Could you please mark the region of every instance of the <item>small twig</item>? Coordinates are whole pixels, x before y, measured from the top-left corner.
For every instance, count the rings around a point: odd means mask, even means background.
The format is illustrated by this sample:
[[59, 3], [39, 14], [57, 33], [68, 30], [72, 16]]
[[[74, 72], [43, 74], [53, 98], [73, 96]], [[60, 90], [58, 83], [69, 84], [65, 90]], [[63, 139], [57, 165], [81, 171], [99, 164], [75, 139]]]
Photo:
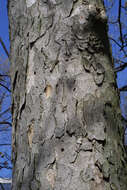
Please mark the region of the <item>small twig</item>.
[[5, 52], [9, 59], [9, 54], [7, 49], [1, 37], [0, 38], [0, 42]]
[[125, 86], [124, 86], [120, 88], [119, 87], [119, 91], [127, 91], [127, 85]]
[[8, 92], [12, 92], [11, 91], [8, 87], [1, 83], [0, 82], [0, 86], [4, 87], [7, 91], [8, 89]]
[[1, 113], [0, 112], [0, 117], [2, 117], [5, 113], [9, 112], [11, 108], [10, 107], [8, 108]]
[[116, 73], [121, 71], [125, 69], [127, 67], [127, 63], [123, 63], [125, 64], [119, 66], [119, 67], [114, 68], [114, 72], [116, 72]]
[[1, 123], [0, 121], [0, 125], [8, 125], [12, 126], [12, 124], [11, 123], [6, 121], [2, 121]]

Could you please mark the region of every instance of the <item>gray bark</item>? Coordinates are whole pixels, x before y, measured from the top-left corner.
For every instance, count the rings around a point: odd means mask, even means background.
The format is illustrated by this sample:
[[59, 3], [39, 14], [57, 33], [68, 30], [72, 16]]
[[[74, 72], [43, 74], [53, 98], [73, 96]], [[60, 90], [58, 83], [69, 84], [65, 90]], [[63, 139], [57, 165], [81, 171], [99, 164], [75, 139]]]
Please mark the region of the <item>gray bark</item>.
[[9, 0], [8, 5], [10, 28], [11, 54], [10, 52], [11, 64], [12, 90], [13, 137], [12, 148], [13, 172], [13, 177], [12, 190], [97, 190], [127, 190], [127, 159], [123, 143], [123, 128], [121, 120], [121, 114], [119, 106], [119, 98], [116, 85], [116, 80], [113, 71], [113, 66], [107, 34], [107, 24], [104, 6], [101, 0], [29, 0]]

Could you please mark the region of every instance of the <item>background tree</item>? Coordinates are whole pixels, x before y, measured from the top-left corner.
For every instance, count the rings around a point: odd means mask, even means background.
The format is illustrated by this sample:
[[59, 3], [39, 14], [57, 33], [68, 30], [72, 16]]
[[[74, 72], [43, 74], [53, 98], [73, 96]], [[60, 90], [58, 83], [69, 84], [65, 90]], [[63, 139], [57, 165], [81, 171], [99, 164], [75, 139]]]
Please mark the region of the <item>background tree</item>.
[[127, 1], [125, 0], [120, 0], [116, 1], [112, 0], [105, 0], [105, 4], [107, 9], [108, 20], [108, 24], [110, 28], [109, 34], [109, 38], [111, 41], [112, 46], [113, 50], [114, 61], [115, 65], [115, 72], [119, 72], [123, 70], [127, 67], [126, 58], [127, 60], [127, 53], [126, 55], [127, 47], [127, 38], [126, 40], [127, 34], [126, 18], [127, 10]]
[[[120, 0], [116, 1], [112, 0], [113, 1], [105, 0], [105, 4], [107, 12], [108, 18], [109, 33], [109, 37], [112, 47], [113, 56], [114, 62], [114, 71], [116, 72], [118, 79], [117, 77], [119, 92], [120, 92], [121, 106], [124, 123], [125, 130], [126, 130], [127, 122], [127, 98], [127, 79], [126, 75], [127, 71], [127, 37], [127, 24], [126, 26], [127, 20], [127, 1], [125, 0]], [[125, 145], [127, 141], [127, 135], [125, 135]]]
[[119, 105], [119, 100], [113, 68], [113, 64], [107, 34], [107, 22], [104, 7], [102, 1], [72, 1], [34, 0], [21, 1], [17, 0], [13, 1], [9, 1], [8, 8], [9, 6], [10, 32], [12, 73], [11, 71], [12, 83], [12, 91], [13, 95], [12, 100], [13, 126], [13, 183], [12, 190], [35, 189], [41, 189], [45, 190], [49, 189], [62, 190], [67, 189], [108, 190], [116, 189], [123, 190], [127, 190], [127, 167], [126, 163], [127, 159], [123, 144], [123, 130]]
[[5, 190], [3, 189], [9, 190], [10, 189], [10, 185], [8, 184], [7, 186], [7, 183], [11, 183], [11, 180], [9, 179], [5, 179], [4, 175], [2, 175], [3, 171], [7, 176], [7, 170], [12, 170], [11, 161], [11, 155], [10, 157], [11, 149], [11, 141], [10, 143], [9, 139], [11, 140], [10, 135], [11, 137], [11, 125], [12, 127], [11, 120], [11, 112], [10, 101], [11, 97], [10, 84], [10, 75], [9, 70], [10, 66], [9, 61], [9, 54], [4, 43], [2, 39], [0, 37], [0, 43], [2, 46], [5, 52], [6, 56], [5, 56], [1, 54], [0, 57], [0, 189]]

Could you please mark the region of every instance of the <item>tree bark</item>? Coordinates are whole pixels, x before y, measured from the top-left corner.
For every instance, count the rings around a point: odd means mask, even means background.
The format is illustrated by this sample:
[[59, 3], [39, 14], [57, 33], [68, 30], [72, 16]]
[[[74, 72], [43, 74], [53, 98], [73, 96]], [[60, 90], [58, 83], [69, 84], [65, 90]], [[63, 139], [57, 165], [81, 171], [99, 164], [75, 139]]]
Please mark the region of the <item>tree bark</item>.
[[9, 0], [8, 7], [10, 26], [10, 34], [11, 50], [10, 54], [11, 64], [12, 92], [13, 135], [12, 149], [13, 171], [13, 177], [12, 190], [106, 190], [127, 190], [127, 158], [123, 143], [123, 128], [119, 103], [119, 97], [116, 85], [116, 79], [113, 70], [113, 66], [109, 43], [107, 35], [107, 23], [104, 6], [102, 0], [17, 0]]

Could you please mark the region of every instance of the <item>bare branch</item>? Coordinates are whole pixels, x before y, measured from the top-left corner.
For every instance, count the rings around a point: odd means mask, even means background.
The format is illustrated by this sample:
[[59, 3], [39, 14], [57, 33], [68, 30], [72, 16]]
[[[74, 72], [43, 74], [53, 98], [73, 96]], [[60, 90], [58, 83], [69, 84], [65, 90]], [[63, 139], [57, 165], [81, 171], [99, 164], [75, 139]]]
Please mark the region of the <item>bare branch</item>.
[[121, 0], [119, 0], [119, 6], [118, 17], [118, 21], [120, 33], [120, 39], [123, 47], [124, 44], [122, 32], [122, 28], [121, 19], [121, 8], [122, 4]]
[[8, 92], [12, 92], [11, 91], [8, 87], [1, 83], [0, 82], [0, 86], [4, 87]]
[[121, 49], [123, 47], [113, 38], [109, 36], [109, 40], [111, 40], [117, 44]]
[[127, 63], [126, 63], [122, 65], [121, 65], [118, 67], [114, 68], [114, 72], [119, 72], [123, 70], [127, 67]]
[[1, 37], [0, 38], [0, 42], [5, 52], [9, 59], [9, 54], [7, 49]]
[[2, 121], [1, 123], [0, 121], [0, 125], [8, 125], [12, 126], [12, 124], [11, 123], [6, 121]]
[[11, 108], [10, 107], [6, 109], [6, 110], [1, 113], [0, 112], [0, 117], [2, 117], [5, 113], [9, 112]]
[[127, 85], [124, 86], [120, 88], [119, 87], [119, 91], [127, 91]]

